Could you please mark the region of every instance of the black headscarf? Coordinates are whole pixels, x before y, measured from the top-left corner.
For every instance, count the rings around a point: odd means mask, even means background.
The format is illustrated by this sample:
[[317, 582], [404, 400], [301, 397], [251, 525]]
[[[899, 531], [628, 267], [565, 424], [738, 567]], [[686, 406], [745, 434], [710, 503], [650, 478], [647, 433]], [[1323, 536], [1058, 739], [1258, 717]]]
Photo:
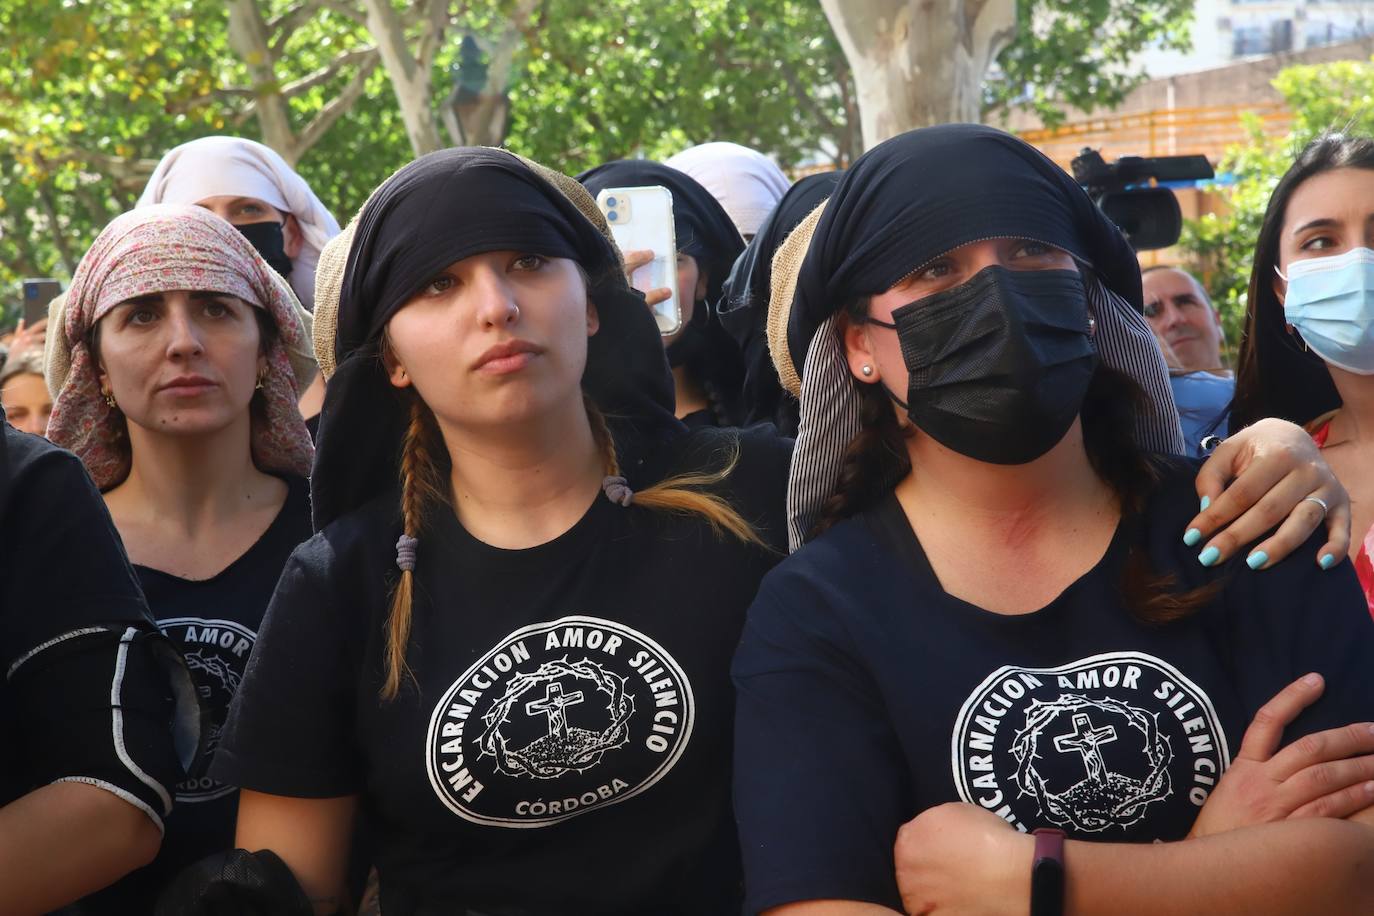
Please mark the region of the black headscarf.
[[678, 252], [692, 256], [707, 276], [706, 296], [696, 304], [691, 321], [667, 352], [673, 366], [683, 365], [708, 391], [724, 425], [739, 425], [743, 420], [741, 393], [744, 377], [743, 357], [733, 339], [724, 331], [715, 312], [732, 266], [744, 249], [743, 239], [717, 200], [695, 180], [681, 171], [650, 160], [620, 160], [601, 165], [576, 176], [593, 196], [606, 188], [662, 185], [671, 191]]
[[1073, 178], [1035, 148], [1007, 133], [982, 125], [952, 124], [918, 129], [883, 142], [858, 159], [836, 187], [817, 226], [799, 275], [788, 327], [788, 350], [800, 375], [810, 342], [819, 326], [856, 297], [881, 293], [920, 267], [963, 244], [990, 238], [1023, 237], [1053, 245], [1092, 265], [1104, 284], [1138, 310], [1143, 307], [1138, 259], [1122, 234], [1100, 211]]
[[746, 374], [744, 385], [745, 423], [773, 422], [782, 435], [795, 436], [798, 426], [798, 401], [784, 393], [768, 349], [766, 326], [771, 294], [772, 262], [776, 250], [801, 221], [832, 194], [842, 175], [838, 170], [806, 176], [790, 187], [736, 262], [726, 282], [719, 310], [722, 325], [738, 343], [744, 355]]
[[[583, 388], [607, 417], [622, 456], [637, 454], [684, 431], [673, 415], [674, 390], [655, 324], [640, 295], [628, 288], [615, 247], [570, 199], [511, 153], [491, 148], [452, 148], [423, 156], [396, 173], [373, 194], [358, 219], [340, 295], [335, 352], [338, 367], [327, 387], [312, 479], [313, 513], [317, 529], [379, 495], [395, 489], [402, 441], [409, 418], [402, 395], [390, 385], [379, 351], [382, 332], [392, 315], [449, 264], [481, 253], [507, 249], [576, 260], [591, 279], [590, 299], [598, 309], [599, 330], [589, 341]], [[634, 462], [622, 461], [633, 485]]]

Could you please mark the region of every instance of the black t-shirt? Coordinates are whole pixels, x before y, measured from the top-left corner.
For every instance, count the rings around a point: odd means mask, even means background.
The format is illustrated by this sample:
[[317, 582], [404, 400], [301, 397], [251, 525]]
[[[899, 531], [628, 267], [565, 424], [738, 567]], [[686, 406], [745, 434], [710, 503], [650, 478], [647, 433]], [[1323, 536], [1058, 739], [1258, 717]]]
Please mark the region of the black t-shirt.
[[[28, 742], [45, 740], [42, 732], [29, 729], [47, 718], [49, 726], [58, 726], [67, 712], [64, 697], [16, 697], [15, 664], [30, 657], [42, 663], [35, 650], [64, 636], [95, 628], [151, 627], [148, 610], [103, 501], [78, 458], [37, 436], [20, 433], [0, 418], [4, 444], [0, 456], [0, 669], [10, 674], [0, 682], [0, 734], [7, 736], [0, 744], [0, 807], [55, 778], [76, 774], [61, 771], [61, 761], [41, 761]], [[110, 674], [102, 669], [113, 662], [114, 649], [93, 661], [108, 686]], [[139, 794], [145, 789], [130, 774], [130, 783], [119, 788]], [[25, 703], [47, 703], [45, 712], [18, 708]], [[96, 741], [108, 741], [108, 729], [92, 738]], [[90, 695], [72, 698], [85, 703]]]
[[[868, 901], [900, 909], [891, 850], [899, 826], [926, 808], [960, 800], [993, 811], [1021, 830], [1059, 826], [1074, 838], [1108, 843], [1182, 839], [1234, 753], [1255, 711], [1288, 683], [1314, 669], [1327, 678], [1325, 695], [1290, 727], [1286, 739], [1374, 716], [1374, 629], [1348, 564], [1324, 573], [1311, 561], [1325, 532], [1272, 569], [1252, 573], [1240, 557], [1218, 569], [1204, 569], [1180, 536], [1196, 508], [1191, 466], [1178, 466], [1141, 516], [1124, 519], [1102, 560], [1046, 607], [1021, 616], [996, 615], [944, 593], [895, 497], [823, 535], [768, 575], [751, 610], [734, 667], [738, 695], [736, 801], [746, 870], [748, 913], [799, 900], [827, 898]], [[1155, 572], [1171, 574], [1186, 589], [1217, 583], [1217, 594], [1194, 616], [1167, 626], [1145, 626], [1129, 616], [1120, 595], [1123, 566], [1131, 549], [1143, 550]]]
[[[390, 916], [462, 912], [464, 907], [504, 914], [719, 914], [737, 909], [740, 892], [738, 851], [730, 805], [732, 694], [727, 667], [761, 576], [781, 555], [715, 535], [701, 518], [611, 503], [598, 493], [582, 519], [559, 538], [527, 550], [501, 550], [475, 540], [447, 509], [432, 512], [419, 542], [408, 663], [412, 675], [395, 701], [378, 701], [399, 526], [396, 498], [381, 499], [331, 525], [295, 553], [282, 576], [211, 772], [218, 779], [257, 791], [295, 797], [362, 795], [381, 881], [382, 909]], [[774, 540], [780, 540], [789, 443], [770, 435], [700, 430], [683, 438], [678, 468], [716, 467], [738, 439], [739, 461], [720, 491]]]
[[174, 792], [174, 809], [166, 821], [166, 834], [157, 859], [86, 902], [90, 913], [150, 912], [158, 894], [181, 869], [211, 853], [233, 848], [238, 797], [237, 789], [209, 777], [209, 765], [219, 743], [232, 698], [242, 680], [261, 622], [282, 570], [294, 549], [312, 536], [308, 483], [301, 477], [287, 477], [288, 494], [274, 521], [248, 550], [212, 578], [193, 581], [138, 564], [134, 567], [158, 626], [184, 656], [202, 705], [205, 733], [196, 758]]

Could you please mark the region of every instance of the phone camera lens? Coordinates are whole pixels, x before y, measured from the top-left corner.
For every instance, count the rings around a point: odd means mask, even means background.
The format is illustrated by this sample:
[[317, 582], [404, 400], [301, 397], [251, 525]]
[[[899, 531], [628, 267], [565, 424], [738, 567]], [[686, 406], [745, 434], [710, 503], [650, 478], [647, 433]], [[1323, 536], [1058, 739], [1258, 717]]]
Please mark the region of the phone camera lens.
[[618, 217], [618, 213], [614, 210], [607, 211], [607, 218], [608, 222], [613, 222], [617, 221]]
[[606, 199], [607, 206], [613, 208], [617, 206], [617, 199], [613, 196]]

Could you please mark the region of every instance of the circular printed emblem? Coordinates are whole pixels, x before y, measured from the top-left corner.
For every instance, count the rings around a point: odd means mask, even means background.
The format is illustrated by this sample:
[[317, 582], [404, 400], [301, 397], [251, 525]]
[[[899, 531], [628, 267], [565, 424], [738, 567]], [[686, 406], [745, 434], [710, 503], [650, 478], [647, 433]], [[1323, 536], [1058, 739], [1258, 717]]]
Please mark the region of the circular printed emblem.
[[474, 823], [518, 828], [544, 826], [632, 797], [650, 788], [672, 768], [686, 747], [693, 727], [694, 703], [690, 684], [677, 662], [651, 638], [619, 623], [594, 617], [571, 616], [518, 629], [485, 654], [451, 685], [434, 709], [426, 741], [427, 770], [433, 790], [451, 811]]
[[208, 770], [226, 722], [230, 703], [241, 681], [247, 661], [256, 638], [254, 631], [234, 621], [185, 617], [158, 621], [159, 628], [182, 652], [207, 717], [207, 735], [185, 778], [176, 785], [175, 796], [178, 803], [192, 803], [212, 800], [234, 793], [235, 788], [210, 779]]
[[1021, 830], [1049, 823], [1080, 834], [1130, 827], [1142, 821], [1161, 838], [1184, 834], [1230, 761], [1225, 735], [1209, 697], [1171, 664], [1138, 652], [1100, 654], [1051, 669], [1001, 668], [987, 677], [962, 706], [953, 734], [953, 776], [961, 799], [997, 813]]

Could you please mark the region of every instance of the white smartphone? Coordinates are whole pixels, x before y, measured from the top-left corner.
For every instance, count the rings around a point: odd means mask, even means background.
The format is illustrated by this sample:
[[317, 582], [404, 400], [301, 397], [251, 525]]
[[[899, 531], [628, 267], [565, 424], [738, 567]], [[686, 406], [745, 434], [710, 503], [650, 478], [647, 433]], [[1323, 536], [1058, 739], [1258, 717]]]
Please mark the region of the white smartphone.
[[630, 278], [632, 286], [644, 292], [659, 288], [668, 288], [673, 292], [670, 298], [651, 307], [661, 335], [669, 336], [681, 328], [681, 310], [677, 287], [676, 246], [671, 192], [663, 186], [642, 186], [603, 189], [597, 196], [597, 202], [621, 251], [652, 250], [655, 256], [652, 262], [633, 271]]

